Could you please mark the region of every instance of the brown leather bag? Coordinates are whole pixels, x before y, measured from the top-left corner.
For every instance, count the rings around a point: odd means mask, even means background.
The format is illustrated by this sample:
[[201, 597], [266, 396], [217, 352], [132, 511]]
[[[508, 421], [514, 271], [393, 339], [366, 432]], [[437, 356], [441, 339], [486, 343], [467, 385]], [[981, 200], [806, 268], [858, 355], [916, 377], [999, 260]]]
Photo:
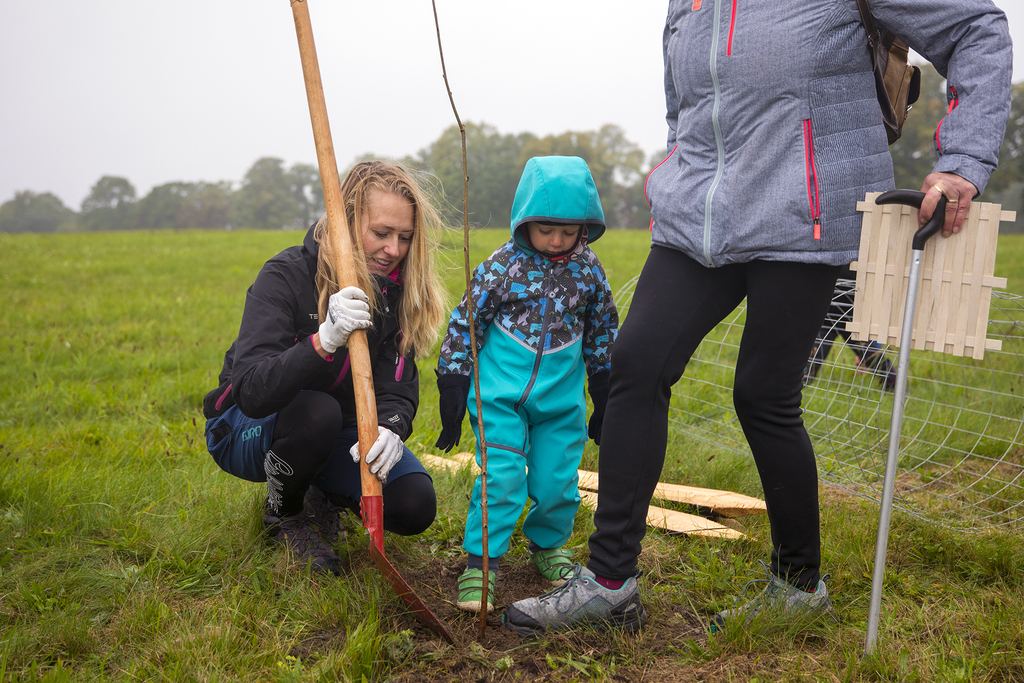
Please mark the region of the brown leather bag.
[[877, 98], [881, 108], [890, 146], [899, 139], [907, 114], [920, 95], [921, 72], [919, 68], [908, 64], [908, 47], [889, 30], [880, 30], [875, 27], [867, 0], [857, 0], [863, 23], [866, 31], [873, 64]]

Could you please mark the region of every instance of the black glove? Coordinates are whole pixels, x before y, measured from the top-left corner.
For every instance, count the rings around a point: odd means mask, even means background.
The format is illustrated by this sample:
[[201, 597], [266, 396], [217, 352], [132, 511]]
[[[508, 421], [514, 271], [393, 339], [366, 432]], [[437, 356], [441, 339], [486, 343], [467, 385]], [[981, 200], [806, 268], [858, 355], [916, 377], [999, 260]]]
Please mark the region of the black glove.
[[227, 411], [235, 402], [231, 391], [232, 387], [231, 381], [226, 381], [216, 389], [210, 392], [205, 396], [204, 401], [203, 413], [205, 418], [210, 419], [218, 417]]
[[609, 371], [603, 370], [591, 375], [588, 380], [588, 390], [593, 403], [594, 409], [588, 424], [588, 437], [594, 440], [595, 444], [600, 445], [601, 431], [609, 393]]
[[439, 374], [437, 378], [437, 384], [439, 392], [439, 409], [442, 426], [442, 430], [435, 446], [447, 453], [460, 442], [462, 421], [466, 411], [468, 393], [471, 381], [470, 376], [452, 373], [448, 374]]

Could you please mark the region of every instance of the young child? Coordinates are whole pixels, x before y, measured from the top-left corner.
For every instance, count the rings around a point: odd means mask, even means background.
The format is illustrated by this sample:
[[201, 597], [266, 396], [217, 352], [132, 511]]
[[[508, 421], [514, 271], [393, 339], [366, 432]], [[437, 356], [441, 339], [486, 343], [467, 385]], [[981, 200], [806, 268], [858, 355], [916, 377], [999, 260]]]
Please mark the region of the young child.
[[[511, 239], [475, 269], [472, 285], [484, 429], [488, 452], [489, 593], [487, 611], [492, 611], [498, 561], [505, 552], [528, 495], [532, 502], [522, 530], [530, 541], [531, 560], [544, 577], [557, 586], [572, 563], [571, 552], [561, 547], [570, 537], [579, 503], [577, 470], [588, 434], [598, 443], [607, 396], [611, 348], [618, 330], [618, 316], [601, 263], [586, 244], [596, 241], [605, 231], [604, 216], [590, 171], [581, 157], [534, 157], [527, 162], [513, 202]], [[475, 395], [471, 393], [472, 361], [466, 297], [452, 313], [437, 369], [442, 431], [436, 445], [447, 452], [459, 442], [468, 399], [472, 427], [480, 440]], [[483, 580], [481, 483], [478, 476], [471, 498], [463, 544], [469, 556], [466, 569], [459, 579], [458, 606], [466, 611], [480, 611]], [[584, 389], [585, 371], [594, 408], [588, 430]]]

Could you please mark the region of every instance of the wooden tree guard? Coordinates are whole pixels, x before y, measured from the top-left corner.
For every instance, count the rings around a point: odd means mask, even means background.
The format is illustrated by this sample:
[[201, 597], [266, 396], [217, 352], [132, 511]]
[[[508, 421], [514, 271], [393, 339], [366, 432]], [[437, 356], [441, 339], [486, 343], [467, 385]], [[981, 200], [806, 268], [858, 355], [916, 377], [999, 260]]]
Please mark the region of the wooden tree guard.
[[[912, 338], [911, 349], [930, 350], [982, 359], [985, 349], [1001, 350], [1001, 341], [986, 338], [992, 287], [1005, 288], [1007, 279], [993, 276], [999, 221], [1015, 221], [1015, 212], [1002, 210], [998, 204], [972, 202], [961, 231], [948, 238], [938, 236], [928, 241], [924, 250]], [[873, 200], [881, 193], [868, 193], [857, 206], [863, 217], [859, 257], [850, 267], [857, 272], [852, 320], [845, 327], [858, 341], [876, 340], [882, 344], [899, 346], [912, 251], [911, 242], [917, 228], [917, 210], [903, 205], [876, 205]]]

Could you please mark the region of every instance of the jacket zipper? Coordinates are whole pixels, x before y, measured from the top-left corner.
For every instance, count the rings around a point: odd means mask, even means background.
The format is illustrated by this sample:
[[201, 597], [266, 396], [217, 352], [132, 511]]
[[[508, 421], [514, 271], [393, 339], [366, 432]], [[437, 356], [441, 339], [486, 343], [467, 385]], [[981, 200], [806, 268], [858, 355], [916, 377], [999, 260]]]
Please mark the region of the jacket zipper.
[[[947, 111], [946, 116], [948, 116], [958, 105], [958, 94], [954, 87], [950, 86], [949, 88], [952, 95]], [[942, 149], [940, 141], [940, 130], [945, 119], [945, 115], [938, 124], [935, 133], [935, 141], [937, 150], [941, 153]]]
[[544, 298], [544, 309], [540, 334], [540, 340], [531, 373], [530, 379], [521, 396], [514, 405], [514, 411], [518, 412], [519, 408], [525, 403], [531, 392], [539, 373], [539, 366], [545, 350], [545, 342], [550, 322], [551, 312], [554, 307], [550, 301], [550, 293], [548, 285], [552, 275], [553, 266], [549, 262], [547, 271], [545, 274], [542, 286], [542, 290]]
[[811, 119], [804, 119], [803, 128], [805, 147], [805, 168], [810, 209], [813, 222], [813, 239], [821, 240], [820, 203], [818, 181], [814, 157], [813, 137]]
[[395, 378], [396, 381], [401, 381], [403, 374], [405, 362], [404, 356], [400, 353], [400, 342], [403, 334], [400, 329], [395, 339], [396, 355], [395, 363], [396, 367]]
[[712, 78], [714, 94], [714, 101], [712, 113], [712, 120], [715, 137], [717, 154], [717, 163], [716, 172], [705, 199], [705, 213], [703, 243], [703, 251], [706, 264], [710, 267], [714, 266], [711, 256], [711, 237], [713, 197], [724, 173], [724, 143], [719, 120], [719, 111], [721, 103], [721, 89], [717, 71], [717, 55], [721, 18], [721, 7], [723, 0], [716, 0], [713, 24], [713, 31], [709, 65], [710, 73]]

